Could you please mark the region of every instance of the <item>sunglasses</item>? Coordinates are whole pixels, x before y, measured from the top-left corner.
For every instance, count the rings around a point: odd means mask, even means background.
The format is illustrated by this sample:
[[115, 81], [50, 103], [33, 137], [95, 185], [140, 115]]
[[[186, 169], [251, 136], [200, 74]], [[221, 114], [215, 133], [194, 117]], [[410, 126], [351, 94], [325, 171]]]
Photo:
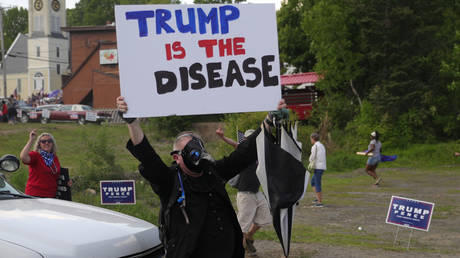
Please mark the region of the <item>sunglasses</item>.
[[53, 141], [51, 140], [40, 140], [40, 143], [44, 143], [42, 144], [49, 143], [53, 143]]

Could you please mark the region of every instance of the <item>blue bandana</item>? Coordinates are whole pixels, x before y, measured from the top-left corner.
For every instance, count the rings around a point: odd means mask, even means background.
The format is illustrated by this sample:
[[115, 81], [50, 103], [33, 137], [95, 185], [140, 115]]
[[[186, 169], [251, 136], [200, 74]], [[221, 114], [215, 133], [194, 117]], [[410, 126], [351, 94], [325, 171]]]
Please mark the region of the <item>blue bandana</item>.
[[52, 167], [51, 166], [53, 163], [54, 158], [54, 154], [52, 153], [47, 152], [42, 150], [39, 150], [40, 154], [42, 157], [45, 163], [48, 167]]

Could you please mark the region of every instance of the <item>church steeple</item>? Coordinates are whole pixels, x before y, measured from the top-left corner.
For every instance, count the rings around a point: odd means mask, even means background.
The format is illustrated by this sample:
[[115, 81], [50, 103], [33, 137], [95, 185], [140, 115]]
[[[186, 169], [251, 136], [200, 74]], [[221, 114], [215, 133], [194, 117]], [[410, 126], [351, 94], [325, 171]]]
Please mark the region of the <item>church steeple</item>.
[[62, 33], [60, 28], [66, 26], [65, 0], [29, 0], [29, 37], [63, 37]]
[[40, 92], [49, 93], [62, 87], [62, 80], [61, 76], [63, 72], [65, 73], [68, 67], [68, 40], [65, 33], [61, 32], [61, 27], [66, 27], [66, 17], [65, 0], [29, 0], [29, 21], [28, 54], [28, 64], [29, 92], [34, 93]]

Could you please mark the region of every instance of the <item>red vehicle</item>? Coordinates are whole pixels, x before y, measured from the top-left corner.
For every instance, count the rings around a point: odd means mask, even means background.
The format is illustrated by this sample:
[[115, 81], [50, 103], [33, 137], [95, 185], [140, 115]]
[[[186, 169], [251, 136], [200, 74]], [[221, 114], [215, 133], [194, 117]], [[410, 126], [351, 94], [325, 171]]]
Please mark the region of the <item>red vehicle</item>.
[[85, 124], [89, 122], [95, 123], [99, 124], [104, 121], [109, 121], [111, 118], [111, 114], [104, 112], [94, 110], [91, 106], [85, 105], [75, 104], [73, 105], [50, 105], [40, 106], [36, 108], [35, 112], [29, 112], [29, 119], [39, 121], [44, 124], [45, 124], [51, 121], [75, 121], [79, 124]]
[[311, 114], [313, 103], [317, 101], [318, 97], [318, 93], [315, 89], [314, 85], [318, 80], [318, 74], [311, 72], [309, 73], [305, 73], [285, 75], [281, 75], [282, 95], [283, 99], [285, 99], [288, 108], [292, 110], [296, 115], [298, 120], [306, 120]]
[[56, 110], [59, 108], [60, 104], [54, 104], [52, 105], [45, 105], [39, 106], [35, 108], [27, 110], [28, 109], [21, 109], [21, 112], [18, 112], [18, 116], [20, 121], [23, 123], [32, 122], [36, 122], [41, 121], [42, 117], [42, 114], [43, 110]]

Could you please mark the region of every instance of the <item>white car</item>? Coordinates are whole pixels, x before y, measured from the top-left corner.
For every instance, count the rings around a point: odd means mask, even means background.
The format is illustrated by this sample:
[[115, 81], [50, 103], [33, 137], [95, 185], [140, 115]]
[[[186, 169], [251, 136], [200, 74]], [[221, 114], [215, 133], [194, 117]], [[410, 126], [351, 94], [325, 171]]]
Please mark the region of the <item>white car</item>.
[[[2, 174], [0, 180], [0, 257], [8, 257], [21, 258], [25, 257], [56, 258], [80, 258], [91, 257], [98, 258], [131, 257], [163, 257], [163, 248], [159, 238], [158, 229], [155, 225], [140, 219], [117, 212], [102, 208], [73, 202], [49, 198], [36, 198], [25, 195], [15, 189], [6, 181]], [[13, 156], [5, 155], [0, 160], [0, 170], [15, 170]]]

